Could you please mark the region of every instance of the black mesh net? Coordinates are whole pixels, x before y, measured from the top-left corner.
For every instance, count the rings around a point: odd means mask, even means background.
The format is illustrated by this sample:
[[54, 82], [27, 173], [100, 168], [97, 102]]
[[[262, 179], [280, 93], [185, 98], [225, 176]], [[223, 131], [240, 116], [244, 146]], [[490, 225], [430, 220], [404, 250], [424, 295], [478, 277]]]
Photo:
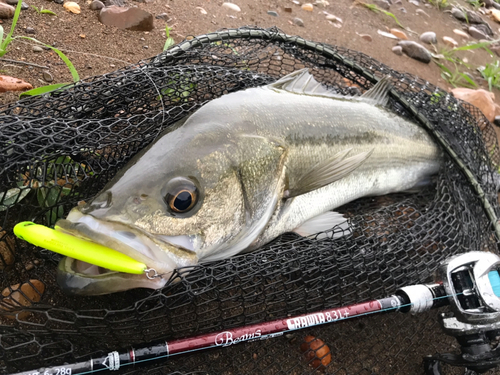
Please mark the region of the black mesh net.
[[[65, 90], [0, 107], [0, 281], [2, 290], [0, 316], [0, 373], [13, 372], [78, 361], [113, 350], [272, 320], [391, 295], [399, 287], [430, 281], [439, 262], [453, 254], [475, 250], [497, 252], [496, 219], [499, 213], [494, 172], [500, 158], [495, 132], [490, 124], [476, 108], [458, 101], [449, 94], [416, 77], [393, 70], [359, 52], [288, 36], [275, 29], [241, 28], [191, 38], [152, 59], [109, 74], [84, 80]], [[446, 151], [446, 160], [435, 184], [418, 193], [364, 198], [337, 209], [352, 221], [355, 230], [352, 236], [330, 239], [303, 238], [287, 233], [255, 252], [175, 272], [180, 280], [156, 291], [140, 289], [98, 297], [79, 297], [64, 295], [55, 282], [58, 255], [15, 239], [12, 231], [14, 224], [27, 219], [50, 227], [80, 201], [92, 199], [125, 163], [166, 128], [217, 96], [243, 89], [263, 85], [307, 66], [316, 79], [342, 94], [355, 95], [366, 91], [379, 79], [390, 74], [393, 85], [390, 106], [393, 111], [429, 129]], [[277, 338], [181, 356], [138, 368], [122, 369], [120, 373], [301, 374], [316, 371], [301, 354], [300, 344], [307, 334], [320, 338], [331, 348], [331, 362], [321, 371], [338, 374], [389, 374], [422, 373], [422, 357], [440, 351], [453, 351], [454, 340], [440, 333], [435, 311], [416, 316], [386, 313], [295, 332]]]

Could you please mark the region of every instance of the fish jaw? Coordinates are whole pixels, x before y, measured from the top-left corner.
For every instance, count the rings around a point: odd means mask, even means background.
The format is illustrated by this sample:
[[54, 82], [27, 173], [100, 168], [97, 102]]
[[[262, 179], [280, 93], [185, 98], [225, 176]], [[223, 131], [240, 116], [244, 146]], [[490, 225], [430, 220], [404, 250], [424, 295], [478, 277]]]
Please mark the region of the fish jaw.
[[60, 261], [57, 273], [57, 280], [61, 288], [66, 292], [71, 294], [92, 295], [106, 294], [136, 288], [144, 288], [157, 289], [163, 287], [170, 278], [175, 268], [189, 266], [199, 263], [195, 252], [185, 247], [189, 247], [190, 240], [188, 236], [172, 237], [173, 242], [184, 245], [184, 247], [167, 242], [169, 236], [156, 237], [121, 223], [101, 220], [82, 213], [78, 208], [74, 208], [65, 220], [59, 220], [56, 224], [56, 230], [95, 242], [120, 252], [144, 264], [150, 269], [156, 271], [157, 277], [149, 278], [146, 273], [139, 275], [113, 271], [75, 259], [66, 257]]

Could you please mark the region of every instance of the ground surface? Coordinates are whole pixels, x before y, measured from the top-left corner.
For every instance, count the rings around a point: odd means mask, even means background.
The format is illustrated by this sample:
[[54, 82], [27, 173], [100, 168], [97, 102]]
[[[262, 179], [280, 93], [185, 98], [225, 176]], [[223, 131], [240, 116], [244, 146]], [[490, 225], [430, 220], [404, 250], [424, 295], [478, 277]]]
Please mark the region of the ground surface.
[[[363, 52], [397, 70], [413, 73], [445, 89], [452, 87], [440, 77], [441, 71], [435, 63], [425, 64], [405, 56], [398, 56], [390, 50], [398, 41], [377, 34], [377, 30], [385, 31], [398, 27], [393, 19], [380, 13], [376, 13], [350, 0], [331, 0], [327, 6], [315, 6], [312, 12], [306, 11], [290, 0], [239, 0], [233, 2], [241, 8], [240, 13], [222, 7], [223, 0], [149, 0], [145, 3], [128, 0], [128, 4], [137, 6], [155, 15], [167, 12], [169, 25], [173, 28], [171, 35], [177, 43], [190, 35], [198, 35], [224, 28], [252, 25], [263, 27], [276, 26], [288, 34], [299, 35], [307, 39], [345, 47]], [[73, 14], [66, 11], [62, 6], [48, 0], [26, 0], [30, 6], [52, 10], [57, 16], [37, 13], [32, 7], [22, 12], [14, 34], [34, 37], [40, 41], [60, 48], [70, 59], [82, 78], [102, 74], [153, 56], [161, 52], [165, 42], [165, 19], [154, 19], [154, 30], [150, 32], [128, 31], [102, 25], [97, 18], [98, 11], [89, 10], [89, 1], [76, 0], [81, 7], [81, 14]], [[405, 28], [409, 39], [417, 41], [420, 34], [427, 31], [435, 31], [439, 40], [436, 53], [448, 49], [441, 39], [445, 36], [453, 37], [461, 46], [468, 42], [453, 33], [453, 29], [462, 29], [464, 24], [452, 17], [450, 13], [427, 4], [427, 0], [422, 0], [418, 7], [406, 0], [402, 0], [402, 4], [393, 4], [390, 10]], [[43, 78], [43, 72], [48, 71], [53, 77], [53, 83], [71, 82], [71, 76], [66, 66], [53, 51], [33, 52], [34, 42], [18, 39], [10, 44], [5, 58], [33, 63], [46, 66], [47, 70], [0, 61], [0, 68], [3, 73], [24, 79], [36, 87], [48, 84]], [[471, 66], [469, 71], [481, 86], [481, 81], [475, 67], [494, 60], [483, 50], [458, 52], [459, 57], [466, 58]], [[342, 19], [342, 27], [337, 28], [326, 19], [325, 11]], [[0, 94], [0, 101], [4, 103], [18, 99], [16, 93]], [[497, 34], [500, 25], [483, 15]], [[303, 21], [303, 28], [291, 22], [297, 17]], [[3, 25], [6, 31], [10, 28], [11, 20], [4, 20]], [[365, 40], [358, 34], [370, 34], [372, 41]], [[35, 28], [35, 34], [26, 34], [26, 27]], [[267, 11], [276, 11], [279, 17], [270, 16]], [[416, 12], [421, 8], [426, 14]], [[292, 8], [290, 13], [284, 8]]]

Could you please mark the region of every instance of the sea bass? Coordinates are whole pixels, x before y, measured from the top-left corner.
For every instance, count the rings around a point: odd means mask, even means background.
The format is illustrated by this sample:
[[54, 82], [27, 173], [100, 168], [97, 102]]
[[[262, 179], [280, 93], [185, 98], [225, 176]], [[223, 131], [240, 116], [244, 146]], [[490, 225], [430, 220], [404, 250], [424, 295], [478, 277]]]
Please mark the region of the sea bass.
[[64, 290], [74, 293], [95, 295], [121, 291], [138, 287], [159, 288], [165, 285], [175, 268], [195, 265], [203, 261], [221, 260], [242, 252], [257, 249], [283, 233], [293, 231], [305, 236], [328, 230], [336, 226], [349, 233], [349, 225], [342, 216], [332, 210], [357, 198], [410, 190], [428, 182], [442, 165], [442, 151], [421, 127], [385, 109], [391, 84], [385, 78], [360, 97], [344, 97], [334, 93], [316, 81], [306, 68], [288, 75], [270, 85], [231, 93], [211, 101], [181, 121], [138, 155], [90, 202], [72, 209], [66, 219], [57, 221], [56, 229], [102, 244], [121, 252], [145, 264], [162, 276], [153, 278], [111, 271], [70, 258], [62, 259], [58, 271], [58, 282]]

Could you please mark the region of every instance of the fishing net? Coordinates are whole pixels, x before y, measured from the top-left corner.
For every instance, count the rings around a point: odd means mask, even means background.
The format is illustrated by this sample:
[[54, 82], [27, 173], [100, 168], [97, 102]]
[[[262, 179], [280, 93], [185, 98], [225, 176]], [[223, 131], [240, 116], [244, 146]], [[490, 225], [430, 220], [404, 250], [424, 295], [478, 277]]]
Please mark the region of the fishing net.
[[[496, 224], [499, 213], [494, 172], [500, 157], [494, 129], [478, 110], [417, 77], [397, 72], [359, 52], [285, 35], [277, 29], [240, 28], [194, 37], [153, 58], [102, 76], [86, 79], [64, 90], [22, 100], [0, 108], [0, 373], [15, 372], [79, 361], [114, 350], [272, 320], [391, 295], [399, 287], [430, 281], [440, 261], [451, 255], [474, 250], [497, 252]], [[317, 80], [343, 95], [360, 95], [386, 75], [393, 81], [389, 109], [427, 129], [446, 152], [443, 167], [432, 185], [417, 193], [363, 198], [338, 209], [351, 222], [352, 234], [339, 238], [304, 238], [287, 233], [257, 251], [175, 272], [172, 281], [160, 290], [139, 289], [98, 297], [69, 296], [62, 293], [55, 281], [58, 255], [15, 239], [12, 231], [14, 224], [27, 219], [50, 227], [80, 201], [90, 201], [127, 162], [166, 128], [209, 101], [230, 92], [267, 84], [306, 66]], [[176, 357], [138, 368], [121, 368], [119, 373], [156, 374], [291, 374], [316, 373], [313, 365], [301, 354], [300, 345], [307, 334], [318, 337], [331, 348], [331, 360], [321, 371], [338, 374], [390, 374], [422, 373], [422, 357], [440, 351], [454, 351], [454, 340], [441, 333], [434, 311], [416, 316], [396, 313], [378, 314], [299, 331], [268, 340], [243, 343], [225, 348]]]

